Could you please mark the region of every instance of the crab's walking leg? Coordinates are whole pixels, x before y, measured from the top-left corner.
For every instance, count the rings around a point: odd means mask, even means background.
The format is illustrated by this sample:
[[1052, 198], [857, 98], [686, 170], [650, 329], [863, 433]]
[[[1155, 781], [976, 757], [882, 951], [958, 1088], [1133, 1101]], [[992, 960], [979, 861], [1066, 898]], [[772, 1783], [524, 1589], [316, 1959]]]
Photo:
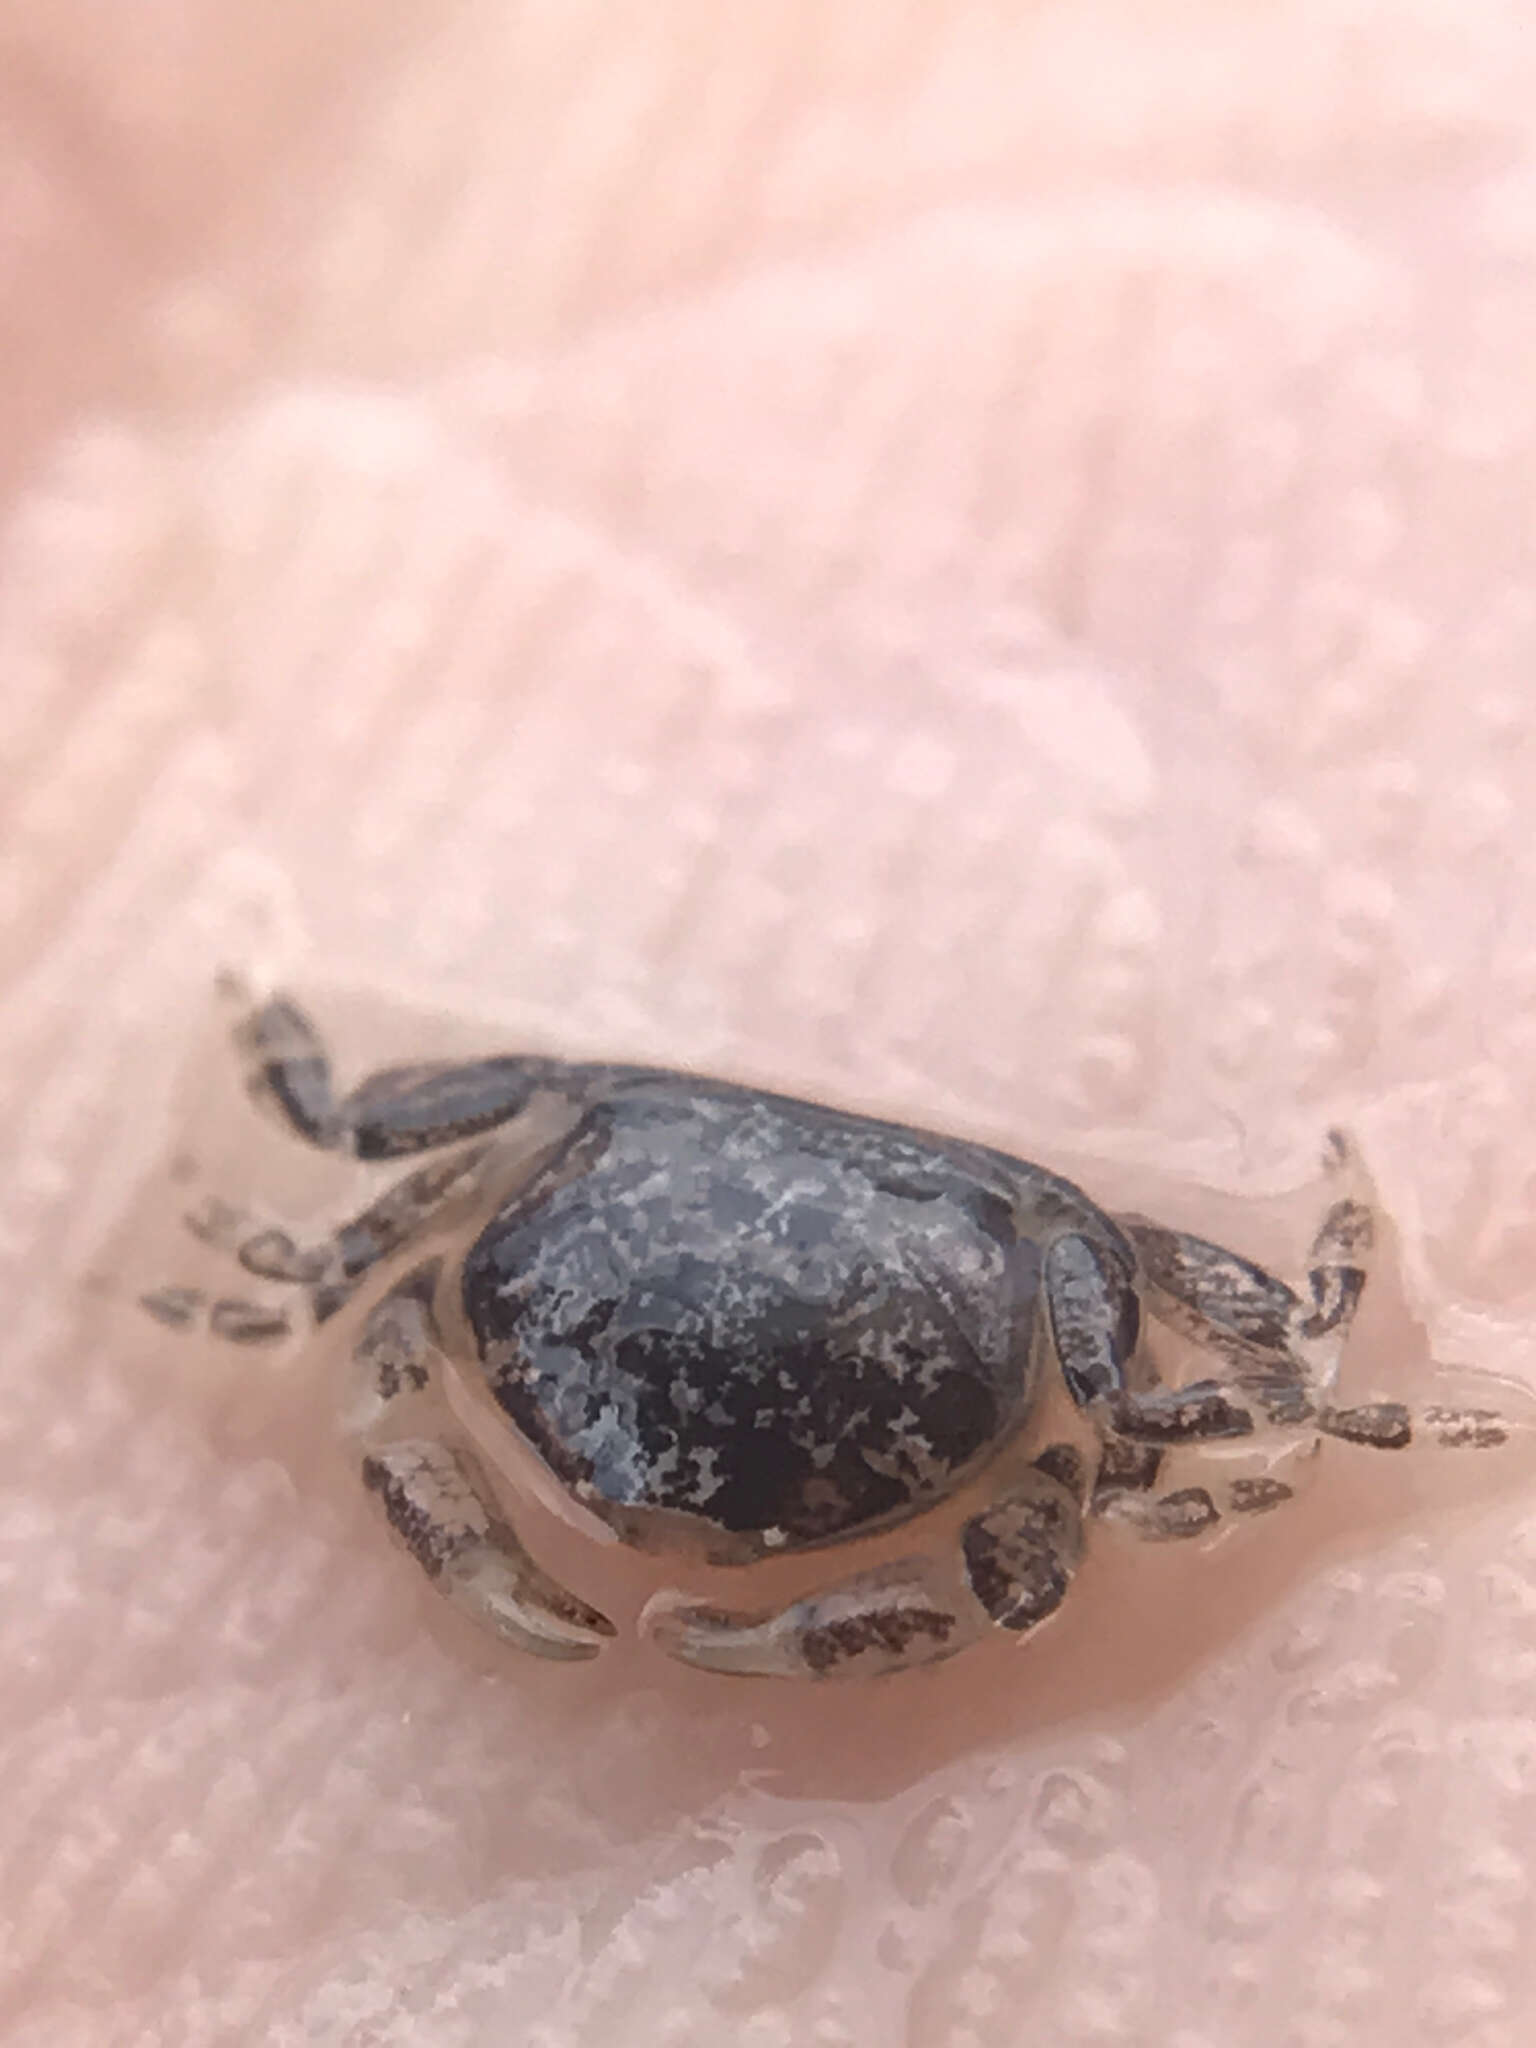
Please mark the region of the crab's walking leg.
[[1220, 1356], [1273, 1423], [1305, 1423], [1335, 1382], [1343, 1349], [1366, 1284], [1375, 1233], [1369, 1186], [1346, 1141], [1336, 1132], [1330, 1139], [1328, 1166], [1337, 1190], [1313, 1238], [1307, 1261], [1307, 1299], [1255, 1264], [1213, 1243], [1133, 1217], [1120, 1222], [1136, 1249], [1153, 1314]]
[[1337, 1188], [1309, 1248], [1305, 1297], [1261, 1268], [1220, 1246], [1133, 1217], [1119, 1220], [1136, 1249], [1154, 1315], [1225, 1359], [1236, 1382], [1271, 1425], [1310, 1428], [1315, 1434], [1373, 1449], [1395, 1451], [1423, 1441], [1449, 1448], [1497, 1448], [1525, 1423], [1489, 1408], [1379, 1400], [1338, 1407], [1327, 1399], [1336, 1382], [1343, 1349], [1366, 1285], [1375, 1233], [1369, 1186], [1347, 1141], [1337, 1131], [1330, 1136], [1328, 1166]]
[[[1256, 1389], [1234, 1369], [1230, 1379], [1205, 1379], [1186, 1386], [1132, 1385], [1140, 1333], [1137, 1263], [1129, 1243], [1070, 1235], [1053, 1243], [1045, 1259], [1044, 1278], [1049, 1331], [1067, 1388], [1095, 1425], [1101, 1450], [1089, 1497], [1089, 1512], [1146, 1536], [1174, 1539], [1200, 1535], [1216, 1523], [1224, 1510], [1252, 1515], [1289, 1497], [1291, 1487], [1264, 1474], [1247, 1474], [1222, 1485], [1168, 1486], [1170, 1455], [1254, 1438], [1261, 1449], [1260, 1426], [1276, 1419], [1272, 1388]], [[1253, 1290], [1241, 1297], [1251, 1325], [1274, 1308], [1269, 1290], [1280, 1286], [1253, 1267]], [[1287, 1364], [1280, 1392], [1293, 1408], [1298, 1371]], [[1222, 1353], [1230, 1368], [1237, 1364], [1229, 1352]]]
[[[285, 1230], [269, 1227], [237, 1232], [230, 1247], [246, 1270], [261, 1279], [300, 1284], [308, 1289], [316, 1322], [324, 1322], [341, 1307], [369, 1271], [443, 1223], [453, 1204], [473, 1195], [478, 1185], [478, 1170], [489, 1148], [483, 1143], [419, 1166], [400, 1178], [325, 1239], [307, 1245], [297, 1243]], [[197, 1232], [201, 1218], [193, 1216], [188, 1223]]]
[[1211, 1479], [1207, 1484], [1181, 1486], [1157, 1494], [1146, 1486], [1106, 1484], [1101, 1478], [1091, 1501], [1090, 1514], [1142, 1538], [1159, 1541], [1183, 1541], [1206, 1536], [1224, 1521], [1251, 1520], [1292, 1500], [1295, 1488], [1272, 1475], [1247, 1475], [1225, 1480]]
[[605, 1616], [557, 1583], [538, 1565], [499, 1510], [484, 1473], [448, 1417], [437, 1387], [441, 1354], [432, 1306], [438, 1271], [430, 1262], [405, 1277], [371, 1310], [355, 1348], [343, 1421], [360, 1449], [362, 1481], [379, 1503], [393, 1533], [441, 1592], [482, 1626], [518, 1648], [551, 1658], [571, 1660], [592, 1658], [616, 1631]]
[[263, 1346], [285, 1342], [295, 1334], [295, 1321], [287, 1305], [225, 1295], [210, 1296], [206, 1290], [190, 1286], [168, 1285], [149, 1290], [138, 1297], [140, 1307], [165, 1326], [180, 1331], [205, 1331], [225, 1341], [246, 1346]]
[[[1207, 1477], [1204, 1482], [1155, 1491], [1163, 1459], [1144, 1467], [1128, 1466], [1120, 1455], [1122, 1447], [1110, 1441], [1090, 1502], [1090, 1515], [1144, 1538], [1164, 1541], [1198, 1539], [1224, 1523], [1251, 1520], [1293, 1499], [1296, 1488], [1272, 1471]], [[1321, 1408], [1314, 1417], [1312, 1445], [1324, 1436], [1378, 1450], [1400, 1450], [1416, 1443], [1451, 1449], [1492, 1450], [1533, 1434], [1532, 1418], [1493, 1408], [1381, 1402], [1346, 1408]]]
[[330, 1061], [322, 1039], [305, 1013], [288, 998], [274, 997], [255, 1008], [236, 1029], [236, 1042], [244, 1060], [250, 1094], [274, 1110], [294, 1134], [315, 1147], [373, 1160], [399, 1157], [456, 1142], [505, 1123], [520, 1113], [541, 1088], [558, 1085], [571, 1070], [554, 1060], [517, 1056], [416, 1064], [380, 1070], [339, 1099], [335, 1092]]
[[1208, 1378], [1185, 1386], [1140, 1388], [1129, 1384], [1141, 1332], [1135, 1263], [1127, 1246], [1098, 1242], [1074, 1232], [1055, 1241], [1045, 1257], [1044, 1283], [1050, 1334], [1063, 1377], [1074, 1400], [1091, 1415], [1102, 1432], [1159, 1450], [1252, 1434], [1256, 1418], [1240, 1385]]
[[[1313, 1240], [1308, 1263], [1309, 1301], [1253, 1263], [1204, 1240], [1136, 1218], [1120, 1219], [1121, 1236], [1107, 1241], [1072, 1233], [1054, 1242], [1046, 1256], [1045, 1287], [1051, 1334], [1068, 1389], [1105, 1432], [1126, 1441], [1165, 1449], [1251, 1435], [1259, 1424], [1299, 1427], [1311, 1422], [1337, 1371], [1338, 1358], [1364, 1288], [1373, 1232], [1368, 1185], [1344, 1138], [1332, 1136], [1328, 1164], [1337, 1191]], [[1134, 1388], [1128, 1376], [1138, 1347], [1142, 1288], [1154, 1314], [1202, 1343], [1222, 1361], [1226, 1373], [1185, 1386]]]
[[698, 1666], [731, 1674], [828, 1678], [871, 1676], [942, 1660], [997, 1630], [1020, 1636], [1051, 1616], [1063, 1601], [1082, 1548], [1080, 1501], [1062, 1480], [1037, 1467], [963, 1526], [955, 1553], [932, 1560], [915, 1557], [874, 1568], [770, 1612], [731, 1612], [671, 1591], [652, 1598], [641, 1621], [646, 1633], [671, 1656]]
[[[475, 1192], [478, 1169], [488, 1148], [481, 1144], [414, 1168], [328, 1237], [303, 1245], [280, 1227], [258, 1222], [215, 1197], [187, 1216], [187, 1227], [200, 1239], [232, 1254], [253, 1278], [304, 1288], [311, 1320], [321, 1324], [345, 1304], [368, 1271], [442, 1223], [454, 1203]], [[170, 1328], [207, 1330], [229, 1341], [247, 1344], [276, 1343], [292, 1335], [304, 1318], [286, 1304], [222, 1295], [211, 1297], [201, 1289], [173, 1286], [154, 1290], [141, 1297], [141, 1305]]]

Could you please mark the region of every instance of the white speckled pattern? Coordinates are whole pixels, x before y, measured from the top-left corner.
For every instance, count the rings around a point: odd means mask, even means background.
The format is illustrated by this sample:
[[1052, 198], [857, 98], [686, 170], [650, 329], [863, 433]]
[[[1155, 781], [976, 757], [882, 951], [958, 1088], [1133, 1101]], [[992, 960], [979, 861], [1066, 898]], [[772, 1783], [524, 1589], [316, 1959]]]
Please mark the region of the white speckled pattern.
[[[1525, 2048], [1536, 2024], [1536, 1479], [1518, 1461], [1415, 1470], [1328, 1452], [1306, 1504], [1202, 1558], [1160, 1549], [1085, 1562], [1068, 1609], [1040, 1642], [885, 1686], [792, 1697], [677, 1671], [641, 1647], [569, 1671], [495, 1662], [378, 1541], [328, 1433], [323, 1375], [188, 1353], [127, 1306], [163, 1263], [172, 1093], [216, 964], [275, 965], [313, 985], [389, 988], [545, 1050], [698, 1063], [995, 1139], [1242, 1237], [1244, 1209], [1177, 1193], [1295, 1182], [1331, 1120], [1361, 1134], [1435, 1355], [1536, 1382], [1536, 837], [1536, 38], [1524, 0], [864, 0], [723, 9], [698, 1], [7, 5], [0, 58], [0, 1270], [6, 1303], [0, 1448], [0, 2024], [8, 2048], [714, 2048], [1019, 2048]], [[304, 1216], [335, 1192], [223, 1104], [197, 1164]], [[1415, 1324], [1389, 1286], [1367, 1310], [1347, 1379], [1362, 1392], [1425, 1387]], [[357, 1061], [419, 1048], [341, 996], [316, 1006]], [[615, 1559], [619, 1607], [647, 1589]]]

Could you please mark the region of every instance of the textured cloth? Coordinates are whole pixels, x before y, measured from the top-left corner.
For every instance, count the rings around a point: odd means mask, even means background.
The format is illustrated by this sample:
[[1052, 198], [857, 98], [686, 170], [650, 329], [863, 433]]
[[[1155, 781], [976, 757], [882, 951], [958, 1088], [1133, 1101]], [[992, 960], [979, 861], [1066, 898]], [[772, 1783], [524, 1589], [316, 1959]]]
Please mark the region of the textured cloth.
[[215, 970], [281, 974], [313, 1002], [349, 1069], [458, 1043], [689, 1063], [983, 1136], [1270, 1253], [1306, 1210], [1237, 1199], [1302, 1184], [1330, 1122], [1359, 1133], [1399, 1236], [1346, 1372], [1361, 1396], [1429, 1387], [1423, 1355], [1534, 1378], [1536, 951], [1536, 32], [1526, 0], [547, 1], [5, 2], [0, 125], [0, 796], [0, 1248], [7, 1308], [0, 1427], [0, 2030], [9, 2048], [696, 2048], [1067, 2048], [1521, 2048], [1536, 2032], [1536, 1493], [1519, 1457], [1394, 1461], [1330, 1445], [1307, 1500], [1208, 1555], [1097, 1546], [1045, 1636], [866, 1690], [733, 1685], [625, 1644], [575, 1671], [498, 1658], [440, 1614], [375, 1528], [331, 1434], [325, 1344], [278, 1363], [156, 1330], [131, 1303], [196, 1264], [174, 1219], [194, 1187], [304, 1218], [347, 1190], [242, 1110], [206, 1015]]

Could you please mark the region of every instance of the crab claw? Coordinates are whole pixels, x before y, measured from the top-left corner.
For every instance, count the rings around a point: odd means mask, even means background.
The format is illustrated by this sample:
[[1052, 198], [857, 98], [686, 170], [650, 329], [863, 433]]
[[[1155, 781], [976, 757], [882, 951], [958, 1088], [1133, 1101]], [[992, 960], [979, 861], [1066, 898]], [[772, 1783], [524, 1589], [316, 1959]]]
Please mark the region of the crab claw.
[[641, 1615], [640, 1630], [670, 1656], [702, 1668], [738, 1675], [833, 1678], [871, 1676], [948, 1658], [987, 1631], [986, 1619], [941, 1570], [922, 1558], [910, 1558], [862, 1574], [774, 1611], [742, 1614], [668, 1590], [653, 1596]]
[[362, 1463], [365, 1486], [379, 1498], [394, 1535], [453, 1603], [515, 1647], [553, 1659], [580, 1660], [595, 1656], [616, 1631], [612, 1621], [553, 1579], [533, 1558], [513, 1530], [489, 1505], [490, 1493], [472, 1457], [450, 1445], [429, 1438], [391, 1441], [369, 1454]]
[[439, 1584], [454, 1603], [515, 1647], [552, 1659], [578, 1661], [594, 1658], [617, 1631], [605, 1615], [556, 1583], [523, 1550], [492, 1540], [461, 1553], [444, 1569]]

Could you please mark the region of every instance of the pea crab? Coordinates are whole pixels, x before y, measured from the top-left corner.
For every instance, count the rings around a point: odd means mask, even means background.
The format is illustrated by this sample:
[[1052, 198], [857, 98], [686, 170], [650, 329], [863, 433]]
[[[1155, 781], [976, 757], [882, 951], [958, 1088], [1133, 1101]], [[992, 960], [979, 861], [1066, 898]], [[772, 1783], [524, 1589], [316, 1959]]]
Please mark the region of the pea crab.
[[[929, 1550], [852, 1570], [767, 1612], [736, 1612], [669, 1590], [647, 1603], [640, 1629], [672, 1656], [719, 1672], [820, 1677], [868, 1675], [941, 1660], [989, 1636], [1022, 1637], [1054, 1614], [1068, 1592], [1089, 1522], [1105, 1519], [1150, 1539], [1183, 1539], [1280, 1506], [1293, 1490], [1268, 1461], [1275, 1450], [1332, 1437], [1394, 1450], [1421, 1430], [1448, 1444], [1503, 1441], [1493, 1412], [1329, 1403], [1340, 1354], [1365, 1286], [1374, 1232], [1369, 1187], [1347, 1142], [1329, 1139], [1330, 1194], [1297, 1288], [1223, 1247], [1135, 1216], [1111, 1216], [1069, 1180], [995, 1148], [679, 1071], [513, 1055], [385, 1068], [339, 1096], [323, 1039], [295, 1002], [278, 995], [252, 1006], [235, 1032], [250, 1090], [305, 1144], [375, 1163], [428, 1155], [327, 1238], [309, 1244], [218, 1201], [187, 1220], [256, 1278], [291, 1288], [322, 1324], [361, 1294], [345, 1422], [363, 1480], [394, 1533], [441, 1592], [506, 1642], [550, 1658], [588, 1659], [616, 1632], [606, 1615], [552, 1578], [527, 1550], [443, 1391], [448, 1374], [468, 1372], [577, 1510], [642, 1551], [729, 1566], [846, 1545], [956, 1509]], [[287, 1308], [168, 1286], [142, 1298], [160, 1320], [248, 1344], [286, 1339], [298, 1325]], [[1219, 1370], [1190, 1384], [1162, 1384], [1142, 1339], [1150, 1317], [1206, 1348]], [[1192, 1458], [1195, 1483], [1167, 1483]]]

